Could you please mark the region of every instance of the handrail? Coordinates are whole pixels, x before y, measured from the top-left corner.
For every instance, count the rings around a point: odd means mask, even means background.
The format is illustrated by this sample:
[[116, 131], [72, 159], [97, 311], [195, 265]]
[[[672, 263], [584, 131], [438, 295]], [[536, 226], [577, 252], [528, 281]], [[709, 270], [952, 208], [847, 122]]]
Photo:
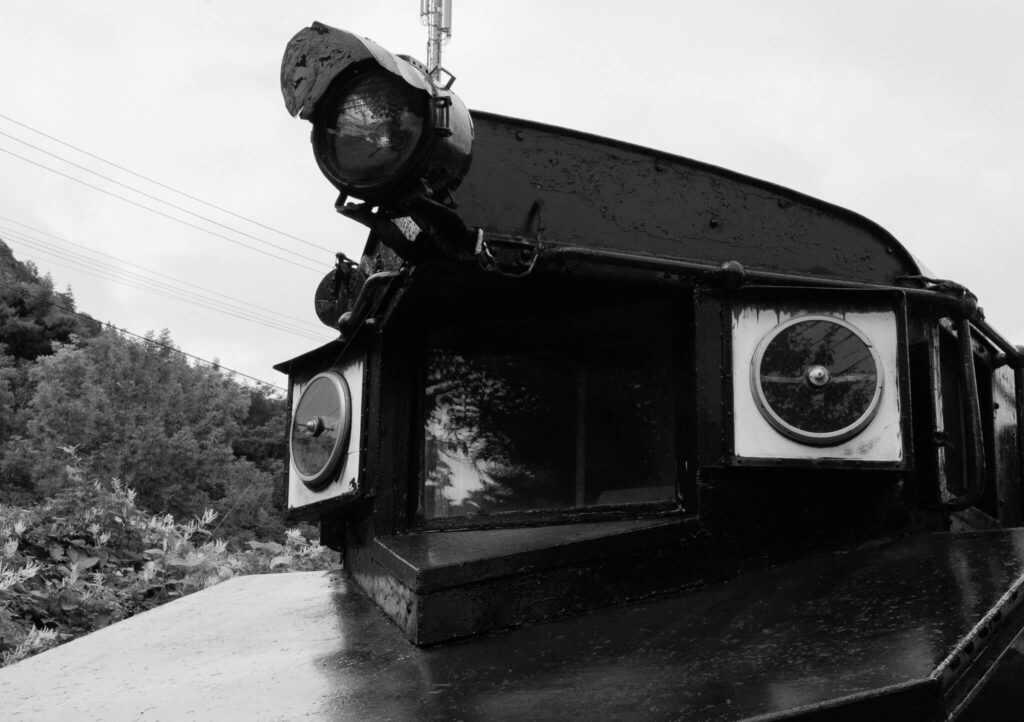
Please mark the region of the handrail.
[[962, 510], [977, 504], [983, 496], [986, 484], [986, 470], [984, 440], [981, 415], [980, 400], [974, 363], [974, 355], [971, 334], [971, 321], [965, 317], [958, 320], [957, 336], [962, 370], [964, 379], [968, 422], [968, 447], [971, 453], [971, 462], [969, 469], [967, 490], [963, 495], [944, 502], [943, 506], [951, 511]]
[[890, 284], [879, 284], [781, 272], [745, 269], [738, 261], [727, 261], [717, 265], [712, 263], [663, 258], [626, 252], [567, 245], [544, 246], [539, 262], [551, 259], [575, 259], [666, 271], [682, 271], [722, 282], [726, 285], [738, 287], [750, 281], [775, 284], [804, 285], [838, 288], [901, 292], [910, 298], [947, 309], [954, 318], [968, 318], [1005, 356], [1005, 361], [1015, 369], [1024, 367], [1024, 354], [986, 322], [973, 294], [963, 287], [955, 284], [938, 287], [948, 289], [916, 288]]

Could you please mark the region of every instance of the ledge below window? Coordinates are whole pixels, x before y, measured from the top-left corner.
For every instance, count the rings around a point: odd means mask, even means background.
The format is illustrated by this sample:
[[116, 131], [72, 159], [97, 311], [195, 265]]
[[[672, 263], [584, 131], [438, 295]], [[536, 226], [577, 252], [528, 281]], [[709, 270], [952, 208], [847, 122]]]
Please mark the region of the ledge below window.
[[653, 518], [521, 528], [415, 533], [374, 539], [365, 547], [349, 547], [349, 571], [376, 603], [400, 626], [413, 644], [425, 645], [575, 613], [669, 591], [707, 580], [696, 540], [697, 523], [692, 519], [658, 517]]

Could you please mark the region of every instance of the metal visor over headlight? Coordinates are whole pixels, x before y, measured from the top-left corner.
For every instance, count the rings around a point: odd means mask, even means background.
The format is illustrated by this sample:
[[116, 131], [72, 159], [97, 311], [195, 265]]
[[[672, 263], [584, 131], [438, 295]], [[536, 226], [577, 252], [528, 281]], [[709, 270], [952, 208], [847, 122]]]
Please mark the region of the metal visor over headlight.
[[426, 196], [438, 202], [446, 202], [448, 192], [457, 187], [469, 169], [474, 134], [470, 111], [450, 89], [455, 77], [440, 69], [432, 73], [415, 59], [391, 53], [370, 40], [317, 22], [296, 34], [286, 48], [281, 69], [281, 88], [288, 111], [313, 123], [312, 143], [320, 170], [342, 194], [376, 205], [399, 204], [411, 196]]
[[869, 424], [878, 410], [883, 388], [884, 374], [877, 354], [865, 336], [851, 324], [839, 318], [820, 316], [803, 316], [779, 325], [761, 341], [752, 359], [750, 377], [753, 394], [759, 410], [766, 420], [780, 432], [799, 442], [815, 445], [833, 445], [855, 436]]
[[381, 190], [401, 179], [422, 149], [425, 134], [428, 130], [426, 95], [406, 83], [394, 74], [378, 68], [338, 79], [318, 107], [312, 137], [317, 160], [323, 172], [337, 187], [355, 196]]
[[295, 408], [289, 435], [291, 460], [296, 474], [305, 486], [313, 490], [319, 490], [329, 483], [345, 451], [348, 447], [352, 421], [352, 408], [350, 392], [345, 379], [338, 373], [332, 371], [317, 374], [303, 390]]

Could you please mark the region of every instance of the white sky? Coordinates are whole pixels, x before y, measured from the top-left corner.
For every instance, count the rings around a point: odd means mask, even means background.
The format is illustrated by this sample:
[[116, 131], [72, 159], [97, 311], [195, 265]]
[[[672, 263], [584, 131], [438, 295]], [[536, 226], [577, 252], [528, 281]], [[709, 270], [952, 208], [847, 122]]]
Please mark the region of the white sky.
[[[961, 281], [978, 294], [990, 321], [1014, 342], [1024, 343], [1024, 320], [1018, 310], [1024, 235], [1024, 2], [860, 0], [856, 3], [648, 0], [617, 3], [581, 0], [455, 1], [452, 38], [442, 62], [457, 78], [454, 89], [470, 107], [583, 130], [694, 158], [768, 180], [859, 212], [884, 226], [938, 275]], [[292, 34], [316, 20], [367, 36], [394, 52], [425, 56], [426, 30], [419, 24], [418, 1], [354, 2], [204, 0], [0, 0], [0, 114], [197, 197], [326, 248], [358, 257], [366, 232], [332, 210], [337, 193], [316, 168], [308, 142], [309, 124], [287, 116], [278, 87], [280, 57]], [[3, 229], [18, 227], [0, 218], [0, 235], [20, 257], [51, 273], [59, 290], [70, 282], [81, 310], [138, 333], [168, 328], [182, 350], [283, 386], [272, 366], [332, 338], [312, 313], [312, 296], [320, 276], [168, 220], [0, 152], [0, 215], [146, 268], [305, 320], [315, 338], [295, 336], [85, 274], [31, 248]], [[329, 271], [333, 255], [182, 199], [0, 118], [0, 131], [312, 259], [297, 262]], [[251, 239], [158, 205], [0, 135], [0, 147], [247, 244], [265, 248]]]

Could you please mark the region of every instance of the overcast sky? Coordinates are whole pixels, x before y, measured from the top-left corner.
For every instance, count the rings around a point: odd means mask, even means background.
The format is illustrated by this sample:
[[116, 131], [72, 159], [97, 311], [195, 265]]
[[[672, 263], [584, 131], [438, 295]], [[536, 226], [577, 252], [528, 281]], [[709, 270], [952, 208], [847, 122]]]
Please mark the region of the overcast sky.
[[[395, 52], [425, 57], [426, 32], [419, 22], [419, 2], [183, 0], [0, 1], [0, 236], [24, 259], [51, 273], [59, 290], [71, 284], [80, 310], [137, 333], [168, 328], [182, 350], [283, 386], [285, 380], [270, 367], [332, 338], [312, 312], [312, 293], [338, 250], [358, 258], [365, 229], [333, 212], [336, 191], [317, 170], [308, 142], [309, 123], [288, 117], [278, 87], [280, 57], [292, 34], [316, 20], [364, 35]], [[470, 107], [596, 133], [708, 162], [771, 181], [859, 212], [886, 227], [937, 275], [961, 281], [977, 293], [991, 323], [1015, 343], [1024, 343], [1024, 319], [1018, 311], [1024, 250], [1024, 2], [859, 1], [855, 3], [649, 0], [627, 2], [455, 0], [452, 41], [444, 48], [443, 64], [458, 79], [453, 88]], [[230, 295], [221, 302], [265, 314], [259, 307], [288, 315], [264, 326], [99, 277], [117, 260], [126, 271], [196, 293]], [[31, 128], [238, 215], [229, 215], [173, 193], [35, 133]], [[206, 229], [208, 234], [114, 197], [111, 193]], [[205, 221], [138, 194], [136, 189], [204, 216]], [[38, 163], [108, 191], [95, 190], [31, 163]], [[99, 172], [124, 185], [107, 182], [65, 161]]]

